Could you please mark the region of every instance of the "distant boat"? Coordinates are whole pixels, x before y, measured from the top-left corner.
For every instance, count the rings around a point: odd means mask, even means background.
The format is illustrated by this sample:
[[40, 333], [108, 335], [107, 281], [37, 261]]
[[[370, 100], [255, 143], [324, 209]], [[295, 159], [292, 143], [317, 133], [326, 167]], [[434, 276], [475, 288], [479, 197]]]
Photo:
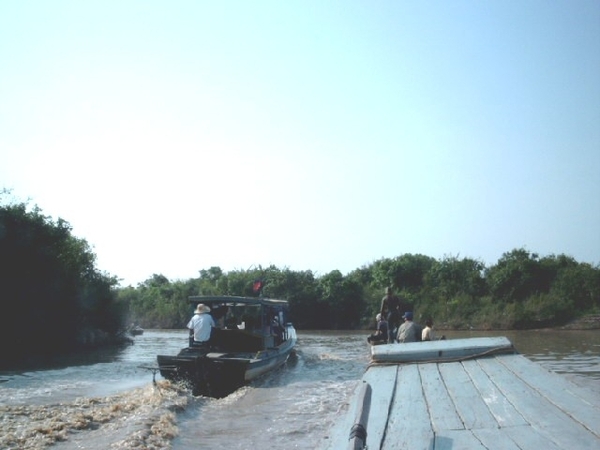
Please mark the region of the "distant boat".
[[221, 327], [214, 328], [211, 337], [209, 350], [191, 346], [185, 347], [175, 356], [157, 355], [158, 369], [164, 378], [175, 381], [185, 381], [191, 385], [193, 395], [201, 395], [218, 398], [226, 396], [242, 386], [284, 364], [292, 353], [297, 340], [296, 332], [292, 324], [287, 321], [288, 301], [282, 300], [247, 297], [225, 296], [191, 296], [189, 301], [194, 305], [201, 303], [210, 307], [213, 317]]
[[129, 334], [134, 335], [132, 336], [141, 335], [144, 333], [144, 329], [138, 326], [133, 326], [128, 330]]
[[329, 432], [329, 450], [352, 449], [384, 450], [388, 448], [409, 449], [583, 449], [600, 448], [600, 395], [594, 391], [576, 385], [560, 375], [549, 371], [518, 353], [506, 337], [490, 337], [380, 345], [371, 347], [371, 362], [350, 401], [348, 410]]

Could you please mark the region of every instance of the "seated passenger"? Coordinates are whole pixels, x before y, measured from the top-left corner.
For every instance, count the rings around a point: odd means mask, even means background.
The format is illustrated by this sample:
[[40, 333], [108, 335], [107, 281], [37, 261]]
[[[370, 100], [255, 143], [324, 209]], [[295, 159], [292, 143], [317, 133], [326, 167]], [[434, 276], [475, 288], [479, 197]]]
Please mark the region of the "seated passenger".
[[388, 323], [386, 319], [379, 312], [376, 316], [377, 326], [375, 333], [371, 334], [367, 339], [368, 342], [372, 344], [384, 343], [388, 343]]
[[416, 342], [421, 341], [421, 331], [420, 326], [413, 322], [413, 312], [408, 311], [403, 314], [404, 323], [399, 327], [397, 338], [399, 343]]

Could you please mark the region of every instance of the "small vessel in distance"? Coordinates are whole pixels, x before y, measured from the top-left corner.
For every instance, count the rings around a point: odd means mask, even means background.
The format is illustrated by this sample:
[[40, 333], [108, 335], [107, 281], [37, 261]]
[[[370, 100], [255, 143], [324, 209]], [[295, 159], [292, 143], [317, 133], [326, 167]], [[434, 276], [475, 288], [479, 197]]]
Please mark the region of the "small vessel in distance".
[[132, 336], [142, 335], [144, 333], [144, 329], [137, 325], [134, 325], [130, 327], [128, 331]]
[[211, 314], [217, 323], [217, 328], [213, 328], [209, 350], [188, 345], [175, 356], [157, 355], [158, 369], [164, 378], [175, 381], [184, 381], [190, 384], [193, 395], [201, 395], [219, 398], [226, 396], [240, 387], [284, 364], [293, 352], [297, 339], [296, 332], [291, 322], [288, 322], [288, 301], [258, 297], [221, 296], [193, 296], [188, 298], [192, 306], [201, 303], [211, 308]]

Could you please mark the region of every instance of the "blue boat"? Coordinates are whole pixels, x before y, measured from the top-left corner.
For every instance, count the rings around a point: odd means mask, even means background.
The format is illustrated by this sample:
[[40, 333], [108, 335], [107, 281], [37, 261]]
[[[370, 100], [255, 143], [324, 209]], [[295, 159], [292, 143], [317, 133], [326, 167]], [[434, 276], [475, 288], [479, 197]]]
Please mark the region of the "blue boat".
[[188, 298], [194, 306], [199, 303], [209, 306], [218, 327], [213, 329], [208, 349], [195, 347], [191, 345], [182, 349], [177, 355], [157, 355], [158, 369], [164, 378], [174, 381], [182, 381], [190, 385], [193, 395], [201, 395], [220, 398], [228, 395], [240, 387], [283, 365], [294, 350], [297, 339], [297, 335], [292, 323], [288, 321], [288, 301], [258, 297], [214, 296], [193, 296]]
[[561, 375], [550, 372], [518, 353], [506, 337], [494, 337], [379, 345], [371, 347], [371, 361], [349, 403], [341, 420], [331, 429], [329, 450], [350, 449], [354, 450], [421, 449], [435, 450], [448, 449], [596, 449], [600, 448], [600, 395], [597, 391], [580, 387]]

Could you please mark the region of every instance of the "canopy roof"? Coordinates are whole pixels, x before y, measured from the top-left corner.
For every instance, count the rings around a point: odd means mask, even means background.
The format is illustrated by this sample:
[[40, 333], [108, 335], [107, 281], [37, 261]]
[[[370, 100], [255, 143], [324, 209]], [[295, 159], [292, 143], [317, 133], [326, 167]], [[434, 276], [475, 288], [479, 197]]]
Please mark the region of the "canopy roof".
[[280, 306], [288, 306], [288, 300], [283, 300], [259, 297], [226, 296], [190, 296], [188, 298], [190, 303], [202, 303], [210, 306], [211, 305], [215, 304], [231, 306], [243, 304], [246, 305]]

